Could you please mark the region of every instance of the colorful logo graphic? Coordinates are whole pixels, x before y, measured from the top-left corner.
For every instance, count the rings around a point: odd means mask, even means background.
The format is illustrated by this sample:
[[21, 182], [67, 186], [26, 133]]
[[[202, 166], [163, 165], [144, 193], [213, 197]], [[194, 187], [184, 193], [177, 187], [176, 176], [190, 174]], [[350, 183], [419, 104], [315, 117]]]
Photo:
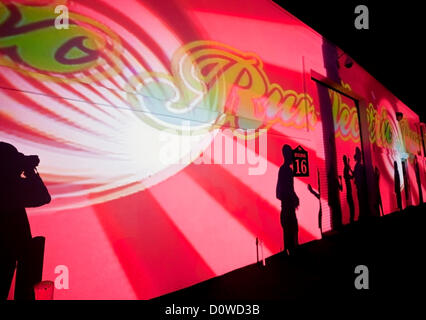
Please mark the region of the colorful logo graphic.
[[341, 94], [334, 90], [329, 90], [330, 99], [332, 103], [332, 108], [333, 116], [335, 127], [335, 134], [336, 138], [340, 138], [344, 141], [351, 140], [356, 143], [360, 141], [359, 121], [358, 117], [357, 108], [354, 106], [350, 106], [343, 101]]
[[420, 135], [414, 130], [411, 127], [408, 119], [403, 119], [396, 123], [395, 117], [391, 117], [385, 107], [381, 107], [378, 112], [371, 102], [367, 109], [367, 117], [369, 128], [369, 132], [370, 142], [375, 144], [380, 147], [388, 149], [393, 149], [401, 153], [405, 153], [408, 152], [412, 154], [417, 154], [420, 149]]
[[174, 55], [171, 61], [172, 74], [156, 73], [143, 73], [132, 78], [127, 89], [128, 93], [128, 99], [135, 109], [141, 111], [137, 114], [151, 125], [159, 129], [172, 128], [178, 130], [183, 119], [191, 122], [191, 134], [225, 126], [237, 129], [267, 129], [276, 123], [287, 127], [304, 128], [308, 126], [313, 129], [317, 123], [319, 115], [316, 113], [312, 98], [308, 95], [290, 90], [284, 90], [280, 85], [270, 82], [263, 69], [262, 61], [255, 54], [243, 52], [221, 43], [210, 41], [195, 41], [180, 48]]
[[390, 117], [389, 117], [387, 109], [382, 107], [379, 113], [371, 102], [367, 109], [367, 119], [369, 128], [369, 132], [370, 142], [375, 144], [380, 147], [390, 149], [394, 148], [394, 140], [397, 135], [397, 129], [394, 123], [392, 122]]
[[[119, 58], [121, 50], [121, 43], [119, 38], [105, 26], [87, 17], [71, 12], [69, 14], [69, 29], [55, 29], [55, 8], [56, 2], [46, 5], [24, 5], [11, 2], [6, 4], [0, 3], [0, 65], [8, 66], [22, 73], [42, 80], [65, 81], [75, 80], [85, 82], [89, 82], [113, 75], [120, 70]], [[83, 73], [90, 70], [91, 74]]]

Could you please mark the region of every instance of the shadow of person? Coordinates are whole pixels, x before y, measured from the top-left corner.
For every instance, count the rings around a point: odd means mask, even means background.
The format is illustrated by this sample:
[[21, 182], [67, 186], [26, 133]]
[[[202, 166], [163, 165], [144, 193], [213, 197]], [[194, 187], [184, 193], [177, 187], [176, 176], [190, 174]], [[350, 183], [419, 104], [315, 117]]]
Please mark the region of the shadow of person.
[[321, 197], [320, 178], [319, 170], [317, 170], [318, 188], [318, 192], [317, 192], [312, 188], [311, 184], [308, 184], [307, 189], [308, 187], [309, 192], [315, 196], [319, 201], [318, 223], [318, 227], [320, 230], [321, 236], [323, 235], [322, 224], [322, 212]]
[[26, 259], [32, 238], [30, 227], [25, 207], [38, 207], [50, 202], [51, 198], [42, 180], [36, 170], [39, 160], [38, 156], [26, 156], [21, 153], [12, 145], [4, 142], [0, 142], [0, 157], [1, 161], [0, 174], [0, 300], [5, 300], [7, 298], [15, 269], [18, 265], [15, 293], [15, 298], [28, 299], [34, 299], [34, 290], [25, 280], [21, 281], [21, 279], [28, 279], [27, 275], [20, 275], [20, 262], [29, 260]]
[[376, 209], [379, 213], [380, 216], [383, 216], [384, 214], [383, 206], [382, 201], [380, 187], [380, 172], [377, 166], [376, 166], [374, 170], [374, 174], [376, 186], [376, 194], [375, 201], [376, 201], [375, 205]]
[[416, 178], [417, 185], [418, 189], [419, 199], [419, 205], [423, 204], [423, 196], [421, 179], [420, 174], [420, 170], [418, 160], [416, 155], [414, 158], [414, 166]]
[[283, 146], [282, 151], [284, 161], [283, 165], [279, 168], [278, 179], [276, 189], [276, 196], [281, 202], [281, 214], [280, 219], [283, 230], [284, 250], [288, 255], [293, 254], [298, 244], [298, 223], [296, 214], [296, 210], [299, 205], [299, 199], [294, 190], [294, 180], [293, 171], [291, 167], [293, 160], [293, 149], [287, 144]]
[[402, 209], [402, 201], [401, 188], [400, 184], [401, 182], [398, 167], [397, 161], [394, 161], [394, 188], [397, 204], [398, 209], [401, 211]]
[[350, 213], [350, 223], [353, 223], [355, 219], [355, 209], [352, 190], [352, 185], [351, 180], [354, 179], [354, 174], [350, 166], [350, 160], [345, 154], [343, 157], [344, 168], [343, 171], [343, 177], [345, 182], [346, 192], [346, 198], [348, 205]]
[[354, 181], [356, 186], [359, 206], [359, 219], [366, 217], [369, 213], [368, 203], [367, 196], [367, 186], [366, 181], [365, 168], [362, 162], [362, 156], [360, 148], [356, 147], [354, 158], [356, 163], [353, 172]]

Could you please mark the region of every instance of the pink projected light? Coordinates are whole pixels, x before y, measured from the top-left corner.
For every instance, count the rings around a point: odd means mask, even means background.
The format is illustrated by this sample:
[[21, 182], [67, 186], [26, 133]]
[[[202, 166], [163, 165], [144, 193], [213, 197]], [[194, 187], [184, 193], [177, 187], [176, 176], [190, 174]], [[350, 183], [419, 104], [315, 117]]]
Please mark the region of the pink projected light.
[[[318, 175], [325, 177], [326, 158], [323, 140], [323, 128], [316, 88], [308, 83], [311, 71], [304, 62], [323, 69], [322, 38], [291, 16], [278, 11], [269, 1], [219, 1], [209, 4], [197, 1], [176, 0], [163, 4], [157, 1], [0, 0], [0, 140], [13, 144], [24, 154], [38, 154], [41, 161], [38, 169], [52, 197], [51, 204], [28, 210], [32, 233], [46, 237], [43, 279], [54, 280], [56, 266], [67, 266], [70, 273], [70, 289], [55, 290], [54, 299], [148, 299], [172, 292], [256, 262], [256, 238], [262, 241], [265, 258], [282, 251], [283, 231], [280, 224], [281, 203], [276, 197], [275, 190], [279, 168], [283, 164], [282, 147], [287, 144], [294, 148], [302, 146], [310, 157], [310, 176], [294, 178], [295, 192], [301, 200], [297, 213], [300, 243], [321, 238], [317, 215], [321, 201], [324, 217], [328, 209], [326, 192], [321, 193], [320, 201], [308, 190], [309, 183], [318, 191]], [[387, 141], [389, 130], [397, 131], [397, 124], [386, 114], [392, 106], [370, 107], [371, 142], [384, 151], [373, 159], [382, 172], [382, 190], [393, 190], [393, 163], [397, 140]], [[339, 101], [335, 116], [336, 134], [340, 148], [352, 156], [356, 146], [360, 146], [358, 120], [354, 106], [347, 101]], [[66, 5], [69, 15], [69, 29], [58, 29], [54, 26], [57, 5]], [[392, 206], [385, 196], [383, 200], [388, 212]], [[358, 79], [356, 74], [346, 81]]]

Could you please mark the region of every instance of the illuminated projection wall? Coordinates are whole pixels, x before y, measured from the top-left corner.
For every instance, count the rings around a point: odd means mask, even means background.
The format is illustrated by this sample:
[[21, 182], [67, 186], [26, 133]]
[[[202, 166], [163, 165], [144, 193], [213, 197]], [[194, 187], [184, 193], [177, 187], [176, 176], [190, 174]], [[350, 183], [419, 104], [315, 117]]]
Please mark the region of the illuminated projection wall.
[[[283, 161], [281, 151], [282, 145], [301, 146], [309, 153], [311, 176], [295, 178], [295, 191], [302, 201], [297, 213], [300, 228], [299, 243], [320, 238], [318, 222], [319, 201], [307, 190], [308, 183], [318, 190], [317, 172], [324, 171], [324, 152], [316, 143], [322, 135], [320, 108], [306, 88], [306, 73], [301, 55], [308, 55], [318, 70], [323, 70], [321, 37], [269, 1], [215, 1], [101, 1], [32, 0], [0, 1], [0, 140], [14, 144], [22, 153], [40, 155], [39, 172], [53, 197], [49, 205], [27, 210], [33, 234], [46, 236], [44, 279], [55, 279], [55, 266], [66, 265], [70, 273], [69, 290], [55, 290], [56, 299], [148, 299], [183, 288], [256, 261], [256, 237], [262, 241], [265, 257], [282, 250], [282, 230], [280, 224], [280, 202], [274, 197], [278, 170]], [[69, 11], [69, 29], [55, 29], [55, 7], [65, 5]], [[371, 138], [382, 142], [383, 130], [378, 135]]]
[[[355, 182], [359, 173], [355, 171], [356, 157], [356, 153], [357, 149], [362, 150], [359, 123], [359, 117], [355, 101], [334, 90], [329, 89], [330, 100], [331, 104], [333, 119], [337, 167], [337, 176], [339, 188], [339, 197], [342, 215], [341, 220], [343, 225], [359, 219], [360, 213], [360, 206], [357, 194], [357, 186]], [[362, 154], [360, 154], [360, 160], [362, 161]]]
[[[388, 99], [382, 99], [376, 107], [370, 103], [367, 108], [367, 115], [369, 130], [369, 140], [372, 145], [373, 153], [373, 164], [379, 174], [379, 187], [383, 204], [384, 212], [390, 212], [398, 210], [395, 190], [399, 189], [402, 196], [402, 203], [403, 207], [410, 205], [418, 205], [425, 192], [425, 173], [424, 166], [420, 165], [423, 158], [422, 145], [422, 140], [418, 121], [416, 117], [408, 108], [401, 106], [397, 109], [390, 103]], [[398, 121], [396, 115], [397, 110], [401, 110], [404, 118]], [[400, 178], [400, 182], [399, 186], [395, 184], [395, 176], [397, 173]]]

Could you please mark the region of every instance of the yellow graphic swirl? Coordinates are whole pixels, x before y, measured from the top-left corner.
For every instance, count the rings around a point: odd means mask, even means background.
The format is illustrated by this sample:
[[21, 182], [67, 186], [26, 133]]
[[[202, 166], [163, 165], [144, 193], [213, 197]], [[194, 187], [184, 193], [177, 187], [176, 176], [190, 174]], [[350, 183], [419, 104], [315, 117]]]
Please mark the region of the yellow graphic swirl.
[[399, 152], [408, 152], [412, 154], [417, 154], [419, 151], [421, 138], [418, 132], [410, 127], [409, 121], [407, 119], [403, 119], [397, 122], [395, 118], [390, 116], [389, 113], [385, 107], [380, 107], [380, 111], [378, 112], [371, 102], [367, 109], [367, 116], [369, 131], [370, 142], [375, 144], [380, 147], [388, 149], [393, 149]]
[[267, 129], [275, 124], [302, 129], [308, 127], [314, 129], [318, 119], [318, 115], [313, 104], [313, 99], [305, 93], [298, 93], [292, 90], [284, 90], [280, 85], [270, 82], [264, 71], [262, 62], [258, 56], [252, 53], [245, 53], [222, 43], [211, 41], [196, 41], [183, 46], [173, 55], [171, 63], [171, 74], [157, 73], [144, 73], [132, 78], [127, 89], [129, 101], [136, 110], [147, 111], [138, 113], [148, 123], [160, 129], [169, 128], [174, 128], [178, 130], [183, 118], [191, 122], [191, 135], [198, 130], [208, 130], [224, 126], [237, 129]]
[[342, 97], [339, 93], [334, 90], [329, 89], [329, 93], [332, 104], [332, 110], [334, 122], [335, 130], [335, 134], [336, 138], [340, 138], [344, 141], [351, 140], [357, 143], [360, 141], [360, 137], [359, 122], [357, 110], [355, 106], [350, 106], [342, 101]]

